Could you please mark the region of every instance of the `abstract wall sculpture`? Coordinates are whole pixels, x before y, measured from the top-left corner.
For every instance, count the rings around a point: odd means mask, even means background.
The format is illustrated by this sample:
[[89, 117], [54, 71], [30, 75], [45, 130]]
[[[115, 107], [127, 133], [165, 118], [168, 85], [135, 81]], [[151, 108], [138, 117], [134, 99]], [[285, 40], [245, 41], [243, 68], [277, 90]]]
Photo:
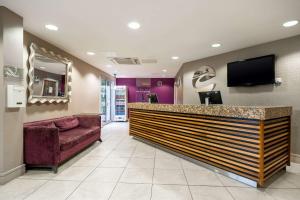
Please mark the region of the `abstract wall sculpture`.
[[216, 75], [215, 69], [211, 67], [207, 66], [201, 66], [194, 74], [192, 79], [192, 83], [193, 87], [196, 91], [196, 92], [213, 91], [216, 85], [215, 81], [214, 83], [214, 78]]

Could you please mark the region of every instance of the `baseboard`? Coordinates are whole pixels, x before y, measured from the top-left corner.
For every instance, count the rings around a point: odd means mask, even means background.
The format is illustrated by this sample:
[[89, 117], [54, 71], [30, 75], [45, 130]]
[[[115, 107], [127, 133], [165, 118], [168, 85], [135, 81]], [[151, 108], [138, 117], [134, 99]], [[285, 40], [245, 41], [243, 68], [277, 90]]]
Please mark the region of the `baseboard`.
[[25, 170], [25, 164], [23, 164], [17, 167], [12, 169], [5, 172], [0, 173], [0, 185], [2, 185], [18, 177], [23, 174], [24, 174]]
[[291, 162], [297, 163], [300, 164], [300, 154], [291, 154]]

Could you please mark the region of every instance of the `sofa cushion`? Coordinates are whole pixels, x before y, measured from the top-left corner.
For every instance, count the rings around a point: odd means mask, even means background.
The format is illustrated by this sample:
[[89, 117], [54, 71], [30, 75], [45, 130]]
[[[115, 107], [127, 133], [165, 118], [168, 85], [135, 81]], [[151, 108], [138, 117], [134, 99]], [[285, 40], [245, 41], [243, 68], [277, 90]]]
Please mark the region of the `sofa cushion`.
[[59, 133], [59, 135], [60, 147], [61, 151], [65, 151], [69, 149], [78, 144], [86, 139], [87, 139], [96, 134], [99, 134], [100, 132], [100, 127], [93, 127], [87, 128], [77, 127], [79, 128], [69, 130], [62, 132]]
[[50, 123], [41, 124], [37, 125], [32, 125], [32, 127], [38, 127], [51, 128], [57, 128], [54, 122], [50, 122]]
[[67, 118], [62, 118], [58, 120], [55, 121], [55, 125], [59, 128], [60, 131], [65, 131], [75, 128], [79, 126], [79, 122], [77, 118], [75, 117], [65, 117]]
[[24, 126], [25, 128], [28, 127], [40, 127], [53, 128], [57, 128], [54, 123], [53, 121], [41, 121], [39, 122], [34, 122], [28, 123]]

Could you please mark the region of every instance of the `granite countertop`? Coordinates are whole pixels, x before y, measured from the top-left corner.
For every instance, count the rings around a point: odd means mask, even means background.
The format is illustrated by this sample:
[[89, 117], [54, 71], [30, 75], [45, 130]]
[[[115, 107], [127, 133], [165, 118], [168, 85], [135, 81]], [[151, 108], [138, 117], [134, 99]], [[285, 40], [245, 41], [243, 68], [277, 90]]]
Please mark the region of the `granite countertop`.
[[282, 117], [291, 116], [292, 112], [292, 106], [245, 106], [223, 105], [211, 105], [207, 106], [203, 105], [176, 104], [160, 104], [138, 103], [128, 103], [128, 107], [134, 109], [139, 109], [150, 110], [171, 112], [186, 113], [206, 115], [217, 116], [229, 117], [249, 119], [255, 119], [264, 120]]

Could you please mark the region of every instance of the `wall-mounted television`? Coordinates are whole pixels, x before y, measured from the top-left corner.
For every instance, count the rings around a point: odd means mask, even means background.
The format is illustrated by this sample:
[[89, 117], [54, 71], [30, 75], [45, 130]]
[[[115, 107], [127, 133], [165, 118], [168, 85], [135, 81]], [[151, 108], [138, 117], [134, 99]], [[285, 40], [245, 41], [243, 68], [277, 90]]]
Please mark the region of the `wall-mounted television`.
[[275, 81], [275, 55], [269, 55], [265, 56], [248, 59], [241, 61], [232, 62], [227, 64], [227, 86], [229, 87], [242, 86], [249, 86], [269, 84], [273, 84]]

